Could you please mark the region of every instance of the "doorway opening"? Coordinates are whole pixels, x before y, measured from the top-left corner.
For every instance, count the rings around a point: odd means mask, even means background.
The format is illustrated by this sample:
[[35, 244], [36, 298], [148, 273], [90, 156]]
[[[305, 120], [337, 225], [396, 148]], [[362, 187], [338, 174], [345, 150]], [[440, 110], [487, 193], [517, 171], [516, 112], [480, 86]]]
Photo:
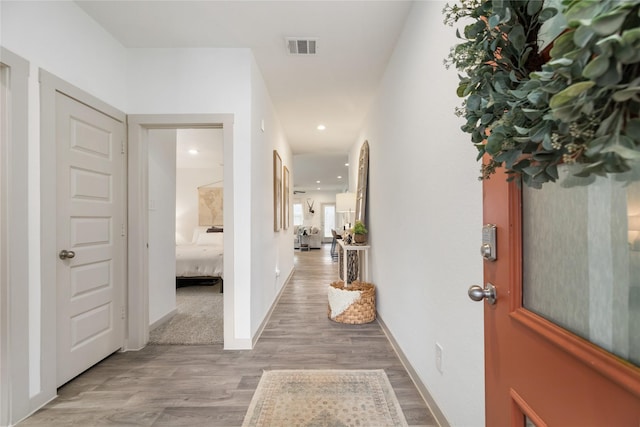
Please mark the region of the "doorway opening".
[[224, 230], [223, 207], [224, 166], [223, 149], [224, 141], [222, 128], [198, 128], [194, 129], [149, 129], [148, 157], [149, 207], [148, 215], [149, 257], [149, 304], [150, 344], [214, 344], [223, 343], [223, 256]]
[[[225, 347], [234, 341], [233, 242], [233, 135], [233, 115], [213, 114], [209, 115], [129, 115], [129, 186], [130, 208], [129, 216], [130, 240], [130, 272], [129, 283], [134, 284], [130, 288], [129, 300], [130, 312], [130, 332], [128, 349], [143, 348], [148, 342], [150, 329], [149, 304], [150, 299], [149, 256], [147, 245], [150, 241], [148, 225], [151, 205], [150, 198], [150, 185], [148, 181], [150, 132], [160, 129], [169, 129], [178, 132], [185, 130], [217, 130], [222, 133], [223, 157], [222, 163], [226, 166], [223, 171], [222, 186], [226, 208], [223, 213], [224, 233], [223, 250], [224, 292], [223, 296], [224, 328], [223, 332]], [[175, 208], [174, 210], [173, 249], [178, 228], [175, 224]], [[192, 239], [191, 235], [183, 239]]]

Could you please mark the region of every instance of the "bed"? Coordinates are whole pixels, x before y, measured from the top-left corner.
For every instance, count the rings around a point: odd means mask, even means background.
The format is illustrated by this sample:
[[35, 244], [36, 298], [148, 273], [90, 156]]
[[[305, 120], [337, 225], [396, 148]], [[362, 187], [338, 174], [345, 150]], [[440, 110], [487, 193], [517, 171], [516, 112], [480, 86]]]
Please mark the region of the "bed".
[[223, 237], [222, 228], [196, 228], [191, 244], [176, 245], [176, 287], [185, 286], [191, 284], [213, 284], [223, 279]]

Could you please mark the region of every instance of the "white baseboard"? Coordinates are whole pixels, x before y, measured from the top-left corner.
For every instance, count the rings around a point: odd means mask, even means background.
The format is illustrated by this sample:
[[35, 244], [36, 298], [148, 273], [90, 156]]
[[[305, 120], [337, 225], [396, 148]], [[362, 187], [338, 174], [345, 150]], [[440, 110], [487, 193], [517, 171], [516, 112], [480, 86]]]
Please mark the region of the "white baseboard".
[[149, 332], [153, 331], [153, 330], [167, 322], [171, 320], [171, 319], [177, 312], [177, 308], [175, 308], [169, 312], [156, 321], [149, 325]]
[[224, 340], [224, 350], [250, 350], [253, 348], [251, 339], [247, 338], [243, 338], [239, 339], [235, 338], [230, 341], [228, 339]]
[[282, 287], [271, 306], [267, 314], [258, 329], [252, 340], [252, 347], [250, 348], [254, 348], [261, 335], [269, 320], [283, 293], [283, 292], [288, 285], [293, 274], [295, 270], [295, 267], [291, 269], [291, 270]]
[[[57, 392], [53, 397], [51, 397], [47, 400], [38, 401], [33, 409], [26, 415], [15, 424], [8, 423], [8, 427], [11, 427], [16, 426], [26, 419], [34, 414], [39, 410], [48, 404], [58, 398]], [[32, 401], [33, 403], [33, 399], [32, 397]]]
[[450, 427], [450, 424], [438, 406], [425, 385], [420, 379], [417, 373], [408, 360], [402, 351], [399, 345], [382, 319], [378, 314], [377, 320], [396, 353], [422, 397], [428, 407], [434, 416], [440, 427]]

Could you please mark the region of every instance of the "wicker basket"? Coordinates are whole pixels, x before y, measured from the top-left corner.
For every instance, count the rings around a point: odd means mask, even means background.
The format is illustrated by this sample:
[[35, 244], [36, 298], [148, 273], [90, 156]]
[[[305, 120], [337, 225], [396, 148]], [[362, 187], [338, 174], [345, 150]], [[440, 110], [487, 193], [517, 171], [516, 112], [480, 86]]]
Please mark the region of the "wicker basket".
[[353, 324], [360, 324], [372, 322], [376, 319], [376, 312], [375, 289], [374, 285], [369, 283], [356, 281], [352, 282], [349, 287], [345, 287], [344, 282], [340, 281], [331, 283], [330, 286], [342, 290], [361, 291], [360, 298], [353, 303], [343, 312], [335, 317], [331, 317], [331, 306], [328, 307], [328, 315], [330, 319], [340, 323]]

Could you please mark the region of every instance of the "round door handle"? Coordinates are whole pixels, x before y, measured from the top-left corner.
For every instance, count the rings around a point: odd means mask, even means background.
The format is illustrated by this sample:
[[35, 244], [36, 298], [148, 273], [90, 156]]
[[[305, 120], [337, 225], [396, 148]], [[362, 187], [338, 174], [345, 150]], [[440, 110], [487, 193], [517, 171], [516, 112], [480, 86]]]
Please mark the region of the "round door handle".
[[485, 298], [489, 304], [492, 305], [496, 303], [497, 295], [495, 286], [488, 282], [484, 289], [477, 285], [471, 286], [468, 290], [468, 296], [474, 301], [481, 301]]
[[75, 251], [61, 250], [59, 254], [59, 258], [63, 260], [66, 259], [71, 259], [75, 257]]

